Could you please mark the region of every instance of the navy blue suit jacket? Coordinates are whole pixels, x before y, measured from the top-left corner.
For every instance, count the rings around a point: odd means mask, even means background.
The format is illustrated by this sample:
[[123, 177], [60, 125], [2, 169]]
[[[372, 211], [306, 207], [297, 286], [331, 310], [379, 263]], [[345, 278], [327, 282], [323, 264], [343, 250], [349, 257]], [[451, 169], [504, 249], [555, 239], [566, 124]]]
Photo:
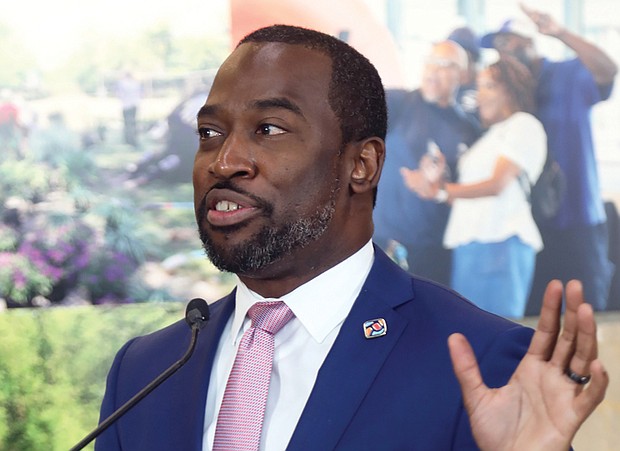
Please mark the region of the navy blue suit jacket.
[[[474, 348], [486, 383], [491, 386], [503, 386], [507, 381], [525, 352], [533, 331], [479, 309], [453, 292], [432, 282], [414, 277], [399, 268], [380, 250], [376, 249], [375, 262], [361, 292], [318, 374], [316, 382], [287, 449], [294, 450], [455, 450], [476, 449], [448, 353], [447, 338], [453, 332], [464, 333]], [[201, 332], [195, 353], [186, 365], [100, 436], [95, 450], [201, 451], [205, 405], [211, 368], [220, 335], [234, 308], [234, 293], [211, 305], [211, 320]], [[105, 418], [181, 356], [189, 343], [190, 330], [183, 320], [164, 329], [129, 342], [118, 353], [109, 374], [100, 416]], [[372, 339], [365, 339], [362, 325], [365, 320], [384, 317], [388, 328], [387, 335]]]

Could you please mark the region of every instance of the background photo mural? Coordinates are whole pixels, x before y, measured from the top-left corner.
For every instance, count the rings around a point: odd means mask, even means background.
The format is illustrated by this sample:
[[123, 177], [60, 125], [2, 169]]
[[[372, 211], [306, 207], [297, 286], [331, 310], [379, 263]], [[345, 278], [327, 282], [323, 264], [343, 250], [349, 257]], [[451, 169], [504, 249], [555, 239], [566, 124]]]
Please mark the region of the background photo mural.
[[[28, 16], [26, 6], [13, 6], [7, 20], [1, 23], [3, 70], [0, 76], [0, 108], [2, 160], [0, 166], [0, 298], [6, 307], [124, 303], [187, 299], [199, 295], [214, 300], [231, 286], [231, 278], [218, 272], [204, 258], [196, 239], [191, 192], [191, 168], [196, 147], [195, 114], [206, 98], [215, 71], [235, 42], [254, 28], [281, 21], [316, 28], [346, 40], [369, 57], [379, 69], [394, 107], [403, 93], [417, 87], [429, 43], [448, 37], [452, 29], [467, 26], [481, 34], [508, 16], [520, 13], [515, 4], [501, 7], [491, 0], [475, 8], [468, 2], [442, 1], [436, 10], [409, 2], [348, 0], [331, 7], [326, 0], [307, 6], [304, 2], [224, 1], [212, 2], [204, 23], [188, 12], [205, 6], [190, 1], [170, 12], [164, 2], [156, 3], [146, 12], [135, 6], [89, 2], [69, 17], [52, 5], [43, 6], [54, 20], [40, 21]], [[592, 113], [596, 153], [610, 236], [609, 260], [618, 263], [620, 234], [615, 205], [620, 189], [619, 131], [612, 125], [620, 113], [616, 93], [609, 100], [596, 105]], [[582, 17], [563, 9], [565, 1], [549, 2], [549, 11], [583, 29], [590, 39], [603, 43], [611, 56], [619, 54], [617, 25], [603, 21], [607, 2], [600, 0], [598, 9], [582, 5]], [[564, 59], [567, 48], [542, 35], [536, 44], [542, 52]], [[620, 276], [611, 279], [611, 294], [603, 309], [619, 309]], [[480, 68], [496, 57], [493, 50], [477, 48]], [[46, 40], [38, 38], [60, 25], [63, 31]], [[399, 120], [399, 108], [391, 109], [392, 122]]]
[[[130, 337], [147, 333], [182, 318], [186, 302], [196, 296], [213, 302], [234, 287], [235, 277], [216, 270], [205, 257], [195, 229], [191, 173], [197, 142], [194, 116], [207, 97], [216, 70], [241, 36], [259, 27], [275, 23], [287, 23], [318, 29], [344, 39], [370, 58], [381, 74], [391, 101], [418, 87], [429, 44], [445, 39], [453, 30], [467, 26], [478, 36], [499, 26], [506, 17], [521, 14], [517, 2], [439, 0], [432, 3], [402, 0], [285, 1], [257, 0], [182, 0], [176, 3], [154, 0], [147, 6], [119, 0], [75, 2], [26, 0], [9, 4], [0, 22], [0, 253], [0, 450], [62, 450], [70, 447], [95, 426], [107, 371], [116, 350]], [[620, 100], [617, 86], [609, 100], [595, 105], [592, 115], [598, 174], [610, 232], [609, 259], [620, 265], [620, 224], [615, 210], [620, 201]], [[615, 0], [545, 1], [545, 11], [604, 48], [616, 62], [620, 61], [620, 20], [612, 13]], [[577, 438], [576, 447], [591, 448], [595, 439], [602, 449], [620, 439], [612, 427], [619, 417], [620, 389], [612, 383], [608, 398]], [[613, 338], [620, 302], [620, 277], [616, 274], [611, 282], [609, 299], [602, 317], [602, 354], [606, 361], [619, 360], [613, 355], [620, 347]], [[535, 38], [539, 51], [557, 60], [571, 56], [564, 46], [545, 36]], [[479, 68], [498, 57], [493, 50], [480, 48]], [[397, 242], [392, 245], [392, 258], [405, 266], [407, 260]], [[398, 108], [391, 108], [391, 119], [398, 117]]]

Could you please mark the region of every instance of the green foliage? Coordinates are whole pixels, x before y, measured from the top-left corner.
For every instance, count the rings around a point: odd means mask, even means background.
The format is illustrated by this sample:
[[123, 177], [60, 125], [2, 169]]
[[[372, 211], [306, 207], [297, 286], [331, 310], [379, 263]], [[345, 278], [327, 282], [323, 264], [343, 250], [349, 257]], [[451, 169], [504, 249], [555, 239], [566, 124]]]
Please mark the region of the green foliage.
[[156, 58], [163, 63], [164, 67], [171, 67], [172, 58], [174, 54], [173, 35], [168, 25], [164, 23], [160, 23], [147, 30], [143, 38], [144, 42], [148, 47]]
[[[8, 152], [3, 147], [0, 162], [0, 298], [10, 298], [18, 305], [25, 305], [33, 296], [54, 293], [65, 273], [41, 271], [32, 255], [21, 254], [25, 241], [31, 245], [29, 250], [58, 251], [60, 243], [76, 245], [66, 224], [79, 224], [79, 241], [88, 243], [89, 266], [68, 271], [80, 279], [80, 289], [72, 300], [100, 302], [134, 300], [151, 302], [120, 307], [112, 306], [39, 309], [11, 309], [0, 313], [0, 451], [66, 450], [96, 425], [106, 375], [114, 354], [127, 339], [159, 328], [181, 317], [182, 306], [176, 303], [159, 304], [151, 301], [171, 299], [163, 288], [152, 289], [131, 277], [138, 265], [148, 259], [161, 260], [173, 253], [185, 254], [198, 247], [192, 209], [146, 210], [139, 207], [149, 202], [188, 201], [192, 199], [191, 182], [177, 187], [144, 188], [131, 193], [122, 187], [121, 169], [140, 156], [140, 151], [117, 145], [109, 138], [85, 150], [76, 133], [57, 123], [55, 128], [33, 130], [20, 152]], [[140, 74], [166, 74], [181, 79], [194, 71], [216, 68], [223, 60], [230, 46], [226, 36], [178, 37], [163, 23], [130, 36], [102, 36], [87, 32], [77, 45], [77, 51], [67, 64], [45, 73], [42, 82], [51, 92], [64, 92], [73, 82], [87, 92], [101, 94], [105, 81], [127, 67]], [[0, 21], [0, 87], [14, 87], [26, 97], [42, 94], [25, 91], [27, 76], [41, 73], [35, 61], [18, 40], [10, 27]], [[200, 257], [187, 259], [186, 265], [175, 268], [178, 272], [197, 273], [203, 280], [221, 276], [200, 253]], [[61, 258], [40, 253], [41, 260]], [[120, 273], [127, 276], [122, 282], [113, 278]], [[16, 221], [6, 219], [14, 213], [18, 216]], [[101, 160], [110, 161], [108, 165], [99, 164]], [[65, 237], [54, 235], [63, 230]]]
[[46, 296], [51, 293], [53, 286], [52, 280], [47, 276], [41, 273], [40, 269], [35, 265], [27, 255], [16, 253], [2, 252], [0, 255], [0, 294], [5, 297], [10, 299], [19, 304], [25, 304], [35, 296], [38, 295]]
[[[213, 35], [197, 36], [176, 36], [167, 23], [158, 23], [134, 35], [110, 36], [86, 36], [73, 56], [61, 71], [65, 78], [72, 79], [85, 92], [92, 94], [98, 93], [104, 86], [106, 79], [121, 71], [128, 69], [141, 74], [187, 74], [192, 72], [218, 68], [230, 50], [230, 43], [227, 36]], [[59, 83], [61, 77], [57, 76]]]
[[226, 58], [230, 51], [230, 44], [228, 36], [216, 35], [217, 36], [201, 37], [180, 37], [175, 39], [175, 48], [174, 57], [171, 61], [172, 66], [178, 70], [193, 71], [218, 68]]
[[19, 160], [7, 159], [3, 159], [0, 163], [0, 202], [4, 202], [11, 195], [18, 191], [21, 197], [33, 201], [37, 201], [41, 199], [45, 193], [57, 187], [61, 180], [52, 172], [46, 167], [28, 159]]
[[[160, 235], [162, 224], [154, 230], [146, 230], [141, 226], [143, 219], [137, 212], [135, 205], [125, 192], [114, 193], [117, 197], [98, 193], [99, 188], [96, 184], [109, 177], [105, 169], [97, 167], [91, 154], [80, 149], [72, 132], [66, 128], [59, 117], [48, 129], [40, 131], [33, 136], [27, 158], [9, 157], [0, 162], [0, 297], [5, 299], [10, 307], [33, 305], [35, 296], [44, 296], [42, 302], [61, 303], [70, 296], [76, 294], [82, 299], [95, 303], [132, 301], [130, 285], [134, 283], [132, 277], [146, 257], [146, 248], [152, 246], [154, 236]], [[148, 292], [141, 289], [141, 301], [149, 300]], [[162, 299], [161, 289], [156, 295], [156, 299]]]
[[38, 167], [45, 165], [55, 176], [55, 180], [62, 180], [69, 189], [83, 185], [92, 185], [95, 181], [93, 176], [96, 172], [96, 166], [92, 156], [81, 147], [78, 135], [67, 127], [62, 116], [58, 115], [52, 115], [50, 126], [45, 129], [35, 131], [29, 141], [29, 153], [32, 163], [38, 163]]
[[[94, 33], [83, 36], [74, 54], [67, 63], [53, 71], [44, 71], [39, 67], [33, 54], [29, 51], [9, 24], [0, 21], [0, 65], [3, 69], [0, 73], [0, 87], [9, 87], [19, 90], [26, 88], [28, 77], [33, 74], [46, 77], [43, 82], [47, 90], [55, 91], [67, 85], [67, 80], [71, 80], [85, 92], [92, 94], [99, 93], [105, 78], [110, 72], [119, 71], [129, 67], [141, 73], [160, 73], [164, 71], [173, 71], [186, 73], [197, 70], [213, 69], [219, 66], [230, 49], [230, 44], [226, 36], [208, 35], [197, 37], [176, 36], [168, 24], [160, 23], [133, 35], [108, 35], [104, 36]], [[27, 92], [26, 95], [40, 95], [40, 92]]]
[[119, 307], [74, 307], [41, 310], [21, 309], [0, 313], [0, 328], [2, 335], [0, 342], [0, 451], [51, 451], [68, 449], [94, 428], [98, 421], [98, 412], [105, 386], [105, 379], [114, 355], [124, 342], [133, 336], [146, 334], [182, 318], [183, 305], [176, 303], [144, 304]]
[[10, 227], [0, 222], [0, 252], [7, 251], [12, 251], [16, 249], [18, 241], [18, 235], [17, 231]]

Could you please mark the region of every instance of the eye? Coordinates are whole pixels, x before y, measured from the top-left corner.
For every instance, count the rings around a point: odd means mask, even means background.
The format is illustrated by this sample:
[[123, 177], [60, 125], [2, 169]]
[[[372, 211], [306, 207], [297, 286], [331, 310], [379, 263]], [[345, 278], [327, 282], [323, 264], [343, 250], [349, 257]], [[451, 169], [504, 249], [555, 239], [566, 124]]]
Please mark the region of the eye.
[[197, 129], [197, 134], [199, 135], [200, 139], [204, 140], [222, 135], [223, 134], [211, 128], [205, 127], [201, 127]]
[[263, 124], [258, 127], [258, 128], [256, 132], [257, 134], [266, 135], [278, 135], [286, 133], [286, 130], [271, 124]]

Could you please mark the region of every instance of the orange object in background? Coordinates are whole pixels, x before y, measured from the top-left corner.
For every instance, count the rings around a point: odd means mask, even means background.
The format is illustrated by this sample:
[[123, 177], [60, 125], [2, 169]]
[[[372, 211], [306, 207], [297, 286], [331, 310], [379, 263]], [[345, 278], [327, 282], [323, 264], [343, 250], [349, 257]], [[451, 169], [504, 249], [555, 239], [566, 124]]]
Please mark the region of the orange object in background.
[[375, 66], [379, 72], [386, 88], [396, 88], [405, 86], [403, 70], [396, 45], [387, 27], [378, 21], [363, 0], [231, 0], [231, 38], [234, 45], [247, 34], [261, 27], [276, 24], [294, 25], [317, 30], [338, 37], [351, 45], [367, 57]]

